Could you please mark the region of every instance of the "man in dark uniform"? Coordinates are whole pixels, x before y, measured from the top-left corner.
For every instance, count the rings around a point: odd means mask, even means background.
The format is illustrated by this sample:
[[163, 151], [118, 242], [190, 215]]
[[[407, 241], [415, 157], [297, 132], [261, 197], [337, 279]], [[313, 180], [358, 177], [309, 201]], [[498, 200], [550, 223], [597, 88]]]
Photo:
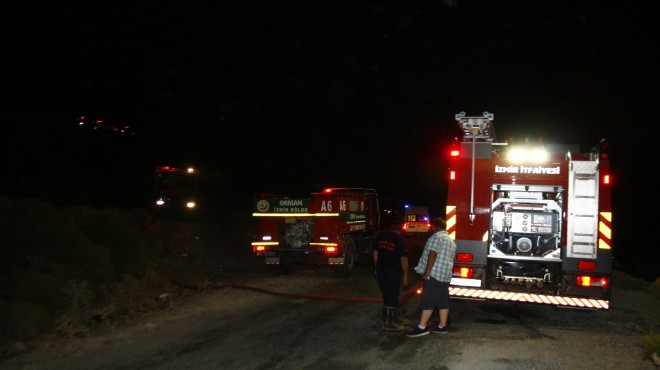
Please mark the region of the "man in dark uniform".
[[405, 323], [397, 317], [396, 310], [398, 306], [400, 292], [402, 286], [407, 286], [409, 282], [408, 273], [408, 250], [406, 241], [396, 230], [396, 220], [392, 215], [388, 215], [381, 218], [381, 223], [382, 229], [374, 239], [373, 248], [373, 257], [376, 275], [382, 295], [384, 304], [383, 313], [383, 329], [389, 331], [403, 331]]

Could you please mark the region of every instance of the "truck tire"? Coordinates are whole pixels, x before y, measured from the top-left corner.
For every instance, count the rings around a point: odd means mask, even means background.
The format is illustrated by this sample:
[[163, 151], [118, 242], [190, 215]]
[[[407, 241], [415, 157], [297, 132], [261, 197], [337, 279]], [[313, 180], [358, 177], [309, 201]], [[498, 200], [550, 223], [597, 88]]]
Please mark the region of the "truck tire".
[[372, 244], [375, 236], [371, 235], [368, 237], [363, 239], [362, 242], [363, 244], [357, 253], [357, 258], [356, 263], [357, 265], [366, 267], [372, 270], [375, 268], [373, 257], [373, 251]]
[[334, 269], [335, 275], [338, 277], [349, 277], [351, 274], [356, 262], [356, 250], [355, 241], [352, 239], [347, 239], [345, 243], [346, 244], [344, 256], [345, 260], [344, 264], [335, 266]]

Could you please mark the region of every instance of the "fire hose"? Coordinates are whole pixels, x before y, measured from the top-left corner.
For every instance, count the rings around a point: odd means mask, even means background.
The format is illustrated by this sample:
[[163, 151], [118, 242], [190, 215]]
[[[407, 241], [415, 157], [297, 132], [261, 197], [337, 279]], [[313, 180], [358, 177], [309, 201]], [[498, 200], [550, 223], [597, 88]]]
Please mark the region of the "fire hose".
[[[201, 288], [175, 281], [173, 281], [174, 284], [191, 290], [220, 289], [230, 288], [248, 290], [272, 295], [291, 298], [301, 298], [318, 300], [337, 301], [362, 302], [382, 302], [382, 298], [364, 297], [355, 297], [335, 296], [319, 295], [300, 293], [292, 293], [282, 292], [245, 285], [239, 284], [225, 284], [215, 285], [205, 288]], [[423, 282], [420, 282], [407, 290], [399, 300], [399, 307], [406, 303], [409, 299], [418, 294]]]

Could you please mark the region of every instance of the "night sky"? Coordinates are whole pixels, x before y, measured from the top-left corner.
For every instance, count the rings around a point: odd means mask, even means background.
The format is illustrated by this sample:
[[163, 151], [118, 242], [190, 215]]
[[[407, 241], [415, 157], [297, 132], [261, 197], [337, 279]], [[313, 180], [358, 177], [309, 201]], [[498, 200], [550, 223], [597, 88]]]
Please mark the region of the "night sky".
[[[153, 166], [163, 164], [194, 164], [206, 171], [206, 186], [216, 200], [232, 205], [247, 205], [253, 192], [304, 193], [330, 186], [375, 187], [385, 198], [426, 204], [436, 212], [442, 212], [446, 144], [459, 133], [453, 118], [460, 111], [479, 116], [484, 110], [495, 114], [495, 131], [500, 142], [510, 137], [542, 137], [547, 142], [593, 145], [603, 138], [610, 140], [622, 226], [647, 200], [643, 196], [650, 187], [642, 170], [650, 160], [655, 114], [659, 23], [646, 2], [451, 1], [234, 1], [86, 2], [73, 6], [54, 4], [5, 6], [2, 16], [3, 113], [2, 160], [10, 171], [0, 190], [10, 196], [50, 198], [62, 202], [121, 204], [118, 199], [139, 203], [144, 189], [149, 189]], [[75, 121], [79, 114], [130, 125], [137, 135], [117, 135], [80, 130]]]

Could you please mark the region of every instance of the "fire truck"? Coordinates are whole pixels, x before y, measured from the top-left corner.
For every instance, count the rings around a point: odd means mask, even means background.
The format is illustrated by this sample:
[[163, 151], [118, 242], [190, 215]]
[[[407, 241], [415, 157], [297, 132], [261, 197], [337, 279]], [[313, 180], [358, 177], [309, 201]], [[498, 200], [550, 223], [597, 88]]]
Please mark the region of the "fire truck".
[[557, 307], [608, 311], [611, 294], [612, 262], [612, 218], [610, 166], [607, 141], [603, 140], [589, 150], [581, 151], [579, 145], [553, 145], [526, 141], [519, 143], [498, 143], [495, 136], [492, 113], [485, 112], [480, 116], [467, 116], [462, 112], [454, 116], [463, 137], [454, 141], [451, 148], [446, 209], [447, 231], [457, 246], [449, 294], [454, 298], [551, 305]]
[[370, 253], [372, 240], [378, 229], [380, 216], [378, 196], [374, 189], [364, 188], [327, 188], [320, 192], [311, 193], [309, 197], [298, 198], [272, 194], [255, 194], [253, 198], [253, 215], [258, 221], [252, 247], [253, 253], [264, 261], [274, 274], [288, 274], [294, 264], [330, 265], [338, 277], [350, 276], [357, 261], [369, 264], [372, 260]]
[[189, 214], [198, 208], [197, 197], [198, 197], [199, 173], [195, 168], [191, 167], [182, 168], [166, 166], [155, 166], [154, 193], [154, 209], [156, 213], [179, 213], [184, 215]]

